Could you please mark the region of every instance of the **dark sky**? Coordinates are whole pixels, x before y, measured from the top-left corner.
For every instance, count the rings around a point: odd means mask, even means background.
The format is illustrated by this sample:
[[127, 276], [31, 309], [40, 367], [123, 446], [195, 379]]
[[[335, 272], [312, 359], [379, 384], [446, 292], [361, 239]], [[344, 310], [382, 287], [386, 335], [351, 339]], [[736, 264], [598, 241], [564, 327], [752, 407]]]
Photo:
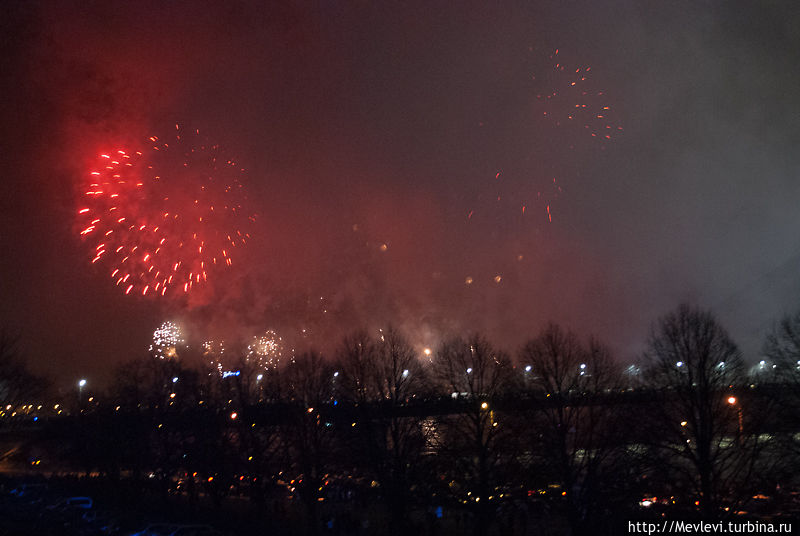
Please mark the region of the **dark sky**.
[[[585, 1], [571, 2], [10, 2], [0, 27], [0, 118], [0, 327], [21, 337], [20, 344], [32, 366], [68, 383], [83, 375], [103, 381], [114, 364], [145, 354], [153, 331], [163, 320], [178, 320], [192, 342], [213, 337], [240, 340], [272, 327], [293, 345], [313, 344], [326, 350], [346, 331], [392, 323], [405, 329], [417, 347], [434, 346], [445, 334], [479, 330], [511, 352], [550, 319], [607, 340], [622, 361], [637, 358], [652, 322], [684, 300], [712, 309], [753, 361], [766, 331], [779, 316], [800, 306], [799, 166], [800, 162], [800, 5], [791, 1]], [[235, 265], [187, 300], [158, 300], [122, 295], [102, 266], [90, 264], [92, 246], [79, 238], [76, 217], [82, 184], [102, 143], [145, 139], [178, 121], [201, 128], [246, 167], [248, 200], [258, 215], [252, 240]], [[548, 102], [535, 97], [554, 89], [570, 94], [552, 68], [554, 62], [593, 70], [588, 86], [624, 131], [602, 143], [570, 124], [558, 126], [544, 114], [563, 115], [571, 104], [567, 96]]]

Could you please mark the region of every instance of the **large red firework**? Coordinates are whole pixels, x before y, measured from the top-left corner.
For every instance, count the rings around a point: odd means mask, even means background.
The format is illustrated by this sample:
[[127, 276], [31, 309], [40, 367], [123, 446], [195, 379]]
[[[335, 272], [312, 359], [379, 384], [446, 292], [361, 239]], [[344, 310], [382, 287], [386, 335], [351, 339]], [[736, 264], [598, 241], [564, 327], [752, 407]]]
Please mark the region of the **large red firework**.
[[206, 282], [215, 268], [231, 266], [237, 251], [250, 237], [246, 226], [255, 219], [245, 208], [246, 197], [241, 179], [245, 171], [235, 162], [226, 157], [219, 146], [211, 143], [196, 130], [186, 130], [176, 123], [174, 134], [168, 138], [151, 137], [136, 148], [124, 147], [99, 154], [97, 163], [90, 173], [83, 199], [83, 205], [78, 211], [81, 236], [93, 241], [91, 263], [105, 263], [110, 276], [125, 293], [162, 296], [187, 293], [194, 287]]

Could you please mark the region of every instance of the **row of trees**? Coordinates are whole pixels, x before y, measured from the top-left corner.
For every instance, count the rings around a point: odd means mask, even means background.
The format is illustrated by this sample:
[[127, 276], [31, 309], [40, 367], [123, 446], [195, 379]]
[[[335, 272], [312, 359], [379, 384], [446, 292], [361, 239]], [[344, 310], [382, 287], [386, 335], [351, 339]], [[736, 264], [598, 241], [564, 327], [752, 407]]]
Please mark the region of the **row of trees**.
[[389, 327], [374, 336], [364, 330], [345, 337], [334, 359], [324, 359], [314, 351], [301, 354], [277, 370], [264, 372], [243, 361], [239, 375], [221, 379], [218, 374], [184, 368], [179, 362], [152, 358], [123, 365], [103, 403], [73, 419], [54, 422], [47, 428], [64, 456], [110, 477], [144, 482], [150, 473], [165, 485], [183, 479], [190, 497], [204, 491], [219, 500], [232, 490], [248, 492], [256, 504], [290, 494], [301, 501], [310, 520], [318, 520], [326, 503], [354, 491], [356, 499], [379, 498], [386, 507], [388, 532], [407, 534], [418, 514], [438, 505], [468, 513], [475, 534], [525, 532], [525, 523], [537, 521], [577, 534], [601, 532], [604, 524], [638, 515], [638, 503], [646, 494], [668, 499], [670, 513], [684, 517], [693, 513], [710, 520], [735, 513], [753, 495], [791, 489], [796, 474], [800, 317], [787, 318], [768, 339], [765, 352], [775, 366], [756, 381], [746, 373], [739, 349], [710, 313], [686, 305], [663, 317], [653, 329], [641, 366], [623, 369], [598, 339], [585, 340], [553, 323], [527, 342], [514, 359], [479, 335], [448, 339], [427, 359], [421, 359], [400, 331]]
[[11, 334], [7, 331], [0, 329], [0, 402], [15, 404], [44, 396], [49, 387], [49, 382], [44, 378], [36, 375], [29, 370], [22, 356], [19, 346], [19, 337]]

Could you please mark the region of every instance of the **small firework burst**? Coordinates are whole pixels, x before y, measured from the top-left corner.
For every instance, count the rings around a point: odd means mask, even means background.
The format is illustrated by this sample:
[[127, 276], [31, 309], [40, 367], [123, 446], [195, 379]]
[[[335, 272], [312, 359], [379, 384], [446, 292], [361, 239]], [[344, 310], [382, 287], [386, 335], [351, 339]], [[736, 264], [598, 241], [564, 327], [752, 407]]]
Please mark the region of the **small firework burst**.
[[177, 359], [179, 355], [178, 352], [179, 348], [185, 344], [180, 327], [175, 323], [167, 321], [154, 331], [152, 341], [149, 350], [154, 356], [160, 359]]

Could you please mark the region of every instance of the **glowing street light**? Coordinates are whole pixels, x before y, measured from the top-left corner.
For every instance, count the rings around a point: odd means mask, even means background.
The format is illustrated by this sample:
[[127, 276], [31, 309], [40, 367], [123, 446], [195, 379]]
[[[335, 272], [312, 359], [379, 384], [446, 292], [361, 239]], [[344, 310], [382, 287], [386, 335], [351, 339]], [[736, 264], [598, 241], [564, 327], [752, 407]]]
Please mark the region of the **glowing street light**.
[[737, 411], [738, 421], [738, 435], [739, 441], [741, 444], [741, 438], [743, 431], [743, 411], [741, 406], [735, 396], [731, 396], [727, 398], [728, 404], [736, 407]]
[[84, 410], [81, 408], [82, 404], [82, 392], [87, 383], [86, 379], [82, 378], [77, 382], [78, 388], [78, 403], [80, 411], [82, 412]]

